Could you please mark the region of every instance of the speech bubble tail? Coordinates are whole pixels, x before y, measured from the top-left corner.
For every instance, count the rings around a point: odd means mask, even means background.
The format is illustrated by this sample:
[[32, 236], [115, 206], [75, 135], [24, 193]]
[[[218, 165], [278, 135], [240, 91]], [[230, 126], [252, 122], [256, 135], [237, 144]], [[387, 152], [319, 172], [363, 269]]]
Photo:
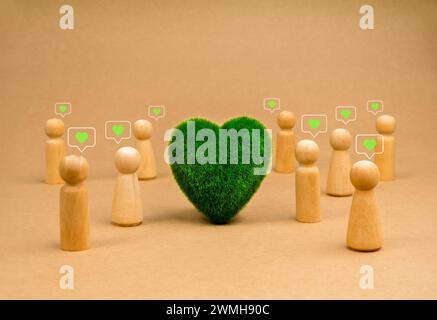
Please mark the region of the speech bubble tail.
[[86, 150], [87, 146], [86, 145], [83, 149], [78, 146], [73, 146], [78, 149], [80, 153], [82, 153]]
[[306, 131], [314, 138], [315, 138], [321, 133], [327, 132], [325, 131], [318, 131], [315, 133], [314, 133], [311, 131]]

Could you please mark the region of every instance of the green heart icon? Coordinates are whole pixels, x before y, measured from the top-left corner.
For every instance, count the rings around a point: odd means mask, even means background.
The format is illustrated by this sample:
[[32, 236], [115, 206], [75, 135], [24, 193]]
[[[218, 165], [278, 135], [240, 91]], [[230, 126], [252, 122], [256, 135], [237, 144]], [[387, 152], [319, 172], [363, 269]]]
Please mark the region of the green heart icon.
[[67, 105], [62, 104], [62, 105], [59, 106], [59, 110], [61, 113], [65, 113], [67, 110]]
[[345, 109], [340, 111], [342, 116], [343, 116], [344, 119], [348, 119], [350, 116], [352, 111], [350, 110]]
[[272, 109], [276, 108], [277, 104], [277, 100], [275, 100], [271, 99], [273, 100], [268, 100], [267, 102], [267, 106], [271, 109]]
[[371, 109], [375, 111], [379, 109], [380, 107], [380, 103], [376, 102], [372, 102], [371, 105]]
[[320, 126], [321, 120], [319, 119], [308, 119], [307, 121], [309, 125], [312, 129], [316, 129]]
[[157, 117], [160, 115], [161, 115], [161, 108], [152, 108], [152, 114]]
[[363, 144], [368, 151], [370, 151], [374, 150], [374, 147], [375, 149], [377, 143], [376, 139], [365, 139], [363, 142]]
[[88, 139], [89, 136], [87, 132], [76, 132], [75, 135], [75, 139], [81, 144], [85, 143]]
[[[224, 224], [228, 222], [248, 203], [263, 181], [266, 175], [254, 175], [254, 168], [262, 168], [268, 165], [265, 163], [253, 162], [253, 149], [264, 159], [270, 159], [271, 150], [264, 150], [264, 132], [265, 126], [255, 119], [244, 117], [238, 117], [225, 122], [221, 127], [209, 120], [196, 118], [185, 121], [176, 127], [183, 135], [182, 144], [184, 152], [183, 164], [174, 163], [170, 165], [173, 175], [181, 190], [197, 209], [214, 223], [219, 224]], [[198, 163], [197, 159], [189, 164], [187, 158], [192, 156], [203, 145], [205, 141], [188, 142], [188, 133], [193, 131], [198, 132], [203, 129], [211, 129], [202, 131], [214, 132], [216, 139], [215, 156], [217, 160], [222, 153], [226, 159], [225, 164], [218, 160], [213, 164], [209, 163], [203, 164]], [[229, 132], [238, 132], [242, 129], [247, 129], [251, 147], [247, 150], [250, 154], [250, 161], [243, 163], [242, 142], [242, 137], [237, 136], [234, 140], [238, 146], [238, 163], [231, 163], [232, 154], [231, 141], [227, 136], [227, 150], [220, 152], [219, 141], [219, 135], [220, 129], [225, 129]], [[260, 129], [258, 142], [250, 137]], [[169, 146], [169, 158], [174, 158], [175, 154]], [[267, 143], [271, 143], [271, 137], [266, 134]], [[177, 144], [175, 135], [170, 142]], [[194, 150], [187, 147], [193, 143]], [[194, 122], [195, 128], [191, 127]]]
[[122, 125], [113, 125], [111, 128], [115, 135], [117, 136], [121, 136], [123, 133], [125, 129], [126, 128]]

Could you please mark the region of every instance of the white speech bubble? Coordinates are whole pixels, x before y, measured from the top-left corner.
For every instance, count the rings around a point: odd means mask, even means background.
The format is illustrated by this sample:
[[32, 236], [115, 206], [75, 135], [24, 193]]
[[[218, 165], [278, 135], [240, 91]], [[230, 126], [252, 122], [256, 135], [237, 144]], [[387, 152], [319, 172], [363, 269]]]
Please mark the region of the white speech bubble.
[[[67, 143], [69, 147], [76, 148], [82, 153], [88, 148], [95, 147], [96, 143], [96, 129], [93, 127], [69, 127], [67, 133]], [[93, 144], [89, 145], [84, 145], [84, 147], [82, 149], [80, 145], [79, 145], [71, 143], [70, 138], [70, 131], [72, 131], [73, 130], [77, 130], [81, 133], [83, 132], [79, 131], [80, 130], [86, 131], [87, 130], [91, 130], [93, 133]], [[80, 144], [81, 144], [79, 141], [77, 142]], [[76, 135], [75, 138], [76, 139], [77, 139]]]
[[[383, 112], [384, 108], [384, 104], [382, 100], [368, 100], [367, 103], [367, 111], [375, 115], [380, 112]], [[376, 108], [376, 105], [378, 105], [378, 108]]]
[[[369, 160], [373, 158], [375, 154], [382, 154], [384, 151], [384, 136], [380, 134], [357, 134], [355, 138], [355, 150], [358, 155], [360, 155], [364, 154]], [[371, 144], [367, 146], [365, 145], [366, 141], [371, 141], [371, 140], [376, 142], [373, 148], [374, 149], [370, 149]], [[377, 150], [377, 146], [381, 146], [381, 150]], [[359, 138], [364, 138], [360, 144]], [[359, 148], [363, 148], [364, 151], [359, 150]], [[377, 140], [380, 139], [380, 141]], [[369, 139], [372, 138], [374, 139]]]
[[[112, 139], [113, 140], [118, 144], [123, 140], [132, 138], [131, 137], [131, 121], [121, 120], [118, 121], [116, 120], [105, 121], [105, 138], [110, 140]], [[121, 126], [119, 125], [126, 125], [126, 127], [128, 127], [123, 129], [125, 130], [127, 129], [127, 131], [123, 131], [121, 134], [123, 134], [126, 132], [128, 132], [128, 135], [122, 136], [117, 136], [117, 132], [113, 129], [117, 126]]]
[[263, 108], [268, 111], [273, 112], [277, 110], [280, 110], [280, 98], [264, 98], [263, 103]]
[[[309, 133], [314, 138], [321, 133], [326, 133], [328, 128], [327, 123], [327, 115], [325, 114], [305, 114], [301, 116], [301, 129], [303, 133]], [[312, 127], [312, 124], [308, 123], [308, 125], [310, 128], [310, 130], [306, 130], [305, 127], [305, 122], [312, 121], [312, 119], [316, 120], [316, 118], [320, 120], [317, 127], [315, 128]], [[320, 130], [317, 129], [321, 127], [323, 119], [324, 129]]]
[[[356, 107], [354, 106], [336, 106], [335, 116], [337, 121], [343, 122], [347, 126], [349, 122], [357, 120], [356, 119]], [[345, 111], [350, 111], [350, 113], [346, 113]]]
[[[148, 108], [148, 116], [157, 120], [160, 118], [164, 118], [165, 116], [165, 106], [163, 105], [150, 105]], [[159, 109], [159, 114], [158, 112]]]
[[[59, 116], [64, 117], [72, 113], [72, 107], [71, 103], [67, 102], [56, 102], [54, 106], [54, 113]], [[65, 111], [64, 109], [65, 107]]]

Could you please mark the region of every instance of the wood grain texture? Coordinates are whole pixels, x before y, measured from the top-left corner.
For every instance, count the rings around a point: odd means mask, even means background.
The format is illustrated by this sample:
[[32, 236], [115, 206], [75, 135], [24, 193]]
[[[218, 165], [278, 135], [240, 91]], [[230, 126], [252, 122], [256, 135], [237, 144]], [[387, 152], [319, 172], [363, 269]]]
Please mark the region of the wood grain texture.
[[320, 174], [316, 162], [319, 156], [319, 147], [313, 140], [300, 140], [296, 147], [296, 158], [299, 162], [299, 166], [296, 172], [295, 180], [296, 200], [296, 217], [297, 221], [307, 223], [313, 223], [321, 221], [320, 202]]
[[111, 222], [120, 226], [135, 226], [141, 224], [143, 220], [142, 205], [140, 194], [138, 179], [137, 174], [122, 174], [120, 173], [117, 178], [116, 185], [114, 192], [112, 208], [112, 215]]
[[380, 181], [389, 181], [395, 179], [395, 138], [391, 135], [383, 135], [383, 139], [380, 137], [377, 138], [377, 143], [376, 147], [379, 151], [383, 142], [384, 146], [384, 150], [383, 153], [375, 154], [374, 162], [378, 166], [380, 173]]
[[156, 171], [156, 166], [154, 153], [151, 141], [147, 139], [148, 140], [137, 140], [136, 147], [139, 152], [141, 156], [141, 161], [137, 173], [139, 180], [146, 180], [155, 178], [157, 174]]
[[364, 191], [358, 190], [354, 192], [350, 214], [347, 236], [347, 246], [352, 249], [360, 251], [374, 251], [380, 249], [382, 246], [382, 236], [379, 215], [379, 210], [376, 201], [375, 191], [373, 189]]
[[282, 130], [277, 134], [276, 155], [276, 162], [275, 171], [282, 173], [293, 173], [295, 170], [295, 154], [294, 156], [295, 148], [295, 139], [294, 134], [291, 130], [285, 131], [287, 130]]
[[277, 119], [277, 123], [280, 129], [277, 134], [276, 147], [276, 158], [275, 171], [282, 173], [293, 173], [295, 169], [295, 138], [293, 130], [295, 123], [296, 118], [293, 112], [287, 111], [283, 111], [279, 113]]
[[80, 184], [72, 186], [67, 184], [61, 188], [60, 197], [60, 245], [62, 250], [69, 251], [80, 251], [90, 249], [90, 227], [88, 203], [88, 192], [84, 182]]
[[60, 192], [60, 246], [62, 250], [69, 251], [82, 251], [90, 248], [90, 225], [88, 201], [88, 194], [87, 187], [85, 183], [88, 173], [88, 161], [82, 156], [70, 155], [63, 158], [61, 162], [59, 171], [65, 183]]
[[115, 165], [119, 173], [117, 178], [113, 196], [111, 222], [114, 224], [127, 227], [141, 224], [143, 219], [142, 206], [140, 195], [140, 191], [138, 179], [136, 172], [138, 169], [141, 159], [139, 152], [134, 147], [122, 147], [115, 153]]
[[351, 168], [349, 151], [352, 141], [352, 137], [348, 130], [341, 128], [336, 128], [330, 135], [330, 143], [332, 150], [328, 174], [326, 191], [328, 195], [337, 196], [347, 196], [352, 195], [353, 191], [354, 190], [350, 180], [350, 170]]
[[379, 181], [379, 170], [375, 164], [366, 160], [355, 162], [352, 167], [350, 175], [352, 183], [356, 189], [353, 196], [348, 225], [346, 243], [349, 248], [359, 251], [374, 251], [382, 248], [382, 236], [380, 222], [379, 209], [377, 203], [374, 189]]
[[377, 138], [377, 142], [376, 149], [378, 152], [382, 151], [382, 153], [375, 154], [374, 161], [378, 168], [380, 173], [380, 181], [389, 181], [395, 179], [395, 139], [393, 134], [396, 128], [396, 120], [393, 116], [389, 115], [382, 115], [377, 118], [376, 123], [376, 130], [383, 136]]
[[62, 138], [57, 138], [53, 139], [48, 139], [46, 142], [46, 171], [45, 182], [48, 184], [61, 184], [64, 182], [61, 177], [59, 171], [59, 166], [61, 161], [65, 154], [65, 149], [64, 142]]
[[350, 181], [349, 175], [351, 166], [350, 161], [350, 156], [348, 150], [333, 150], [332, 153], [328, 172], [327, 183], [326, 191], [328, 195], [339, 196], [349, 196], [353, 194], [353, 187]]
[[320, 204], [320, 176], [319, 169], [315, 166], [300, 166], [297, 170], [295, 179], [296, 185], [296, 219], [300, 222], [309, 223], [313, 223], [321, 221]]
[[136, 147], [141, 157], [140, 163], [137, 172], [138, 178], [141, 180], [146, 180], [155, 178], [157, 174], [156, 171], [156, 166], [155, 157], [152, 145], [150, 139], [153, 133], [153, 127], [149, 120], [141, 119], [135, 122], [133, 126], [133, 132], [136, 139]]
[[65, 152], [65, 146], [62, 137], [64, 133], [64, 122], [57, 118], [51, 118], [46, 121], [45, 126], [45, 132], [48, 138], [46, 142], [46, 148], [45, 152], [46, 158], [46, 167], [45, 180], [47, 184], [61, 184], [64, 182], [60, 175], [59, 169], [60, 163], [64, 156]]

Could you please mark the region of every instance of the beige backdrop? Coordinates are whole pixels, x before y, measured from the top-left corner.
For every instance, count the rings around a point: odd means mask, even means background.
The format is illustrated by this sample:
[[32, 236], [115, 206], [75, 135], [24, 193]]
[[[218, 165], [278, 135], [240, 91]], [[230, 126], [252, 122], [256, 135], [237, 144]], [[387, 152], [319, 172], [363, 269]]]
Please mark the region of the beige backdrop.
[[[58, 28], [60, 1], [2, 0], [0, 4], [0, 113], [1, 119], [0, 298], [353, 298], [437, 298], [436, 164], [437, 66], [437, 1], [258, 1], [252, 0], [230, 1], [68, 1], [75, 9], [75, 30], [65, 31]], [[306, 113], [326, 113], [329, 117], [329, 130], [340, 125], [334, 118], [335, 105], [356, 104], [359, 119], [347, 126], [353, 134], [374, 132], [374, 116], [364, 110], [367, 99], [384, 99], [386, 112], [397, 117], [398, 180], [378, 185], [378, 199], [381, 207], [385, 242], [382, 251], [365, 254], [345, 249], [345, 235], [351, 198], [332, 198], [322, 194], [322, 223], [310, 225], [294, 221], [294, 175], [270, 174], [253, 199], [233, 223], [222, 227], [209, 224], [182, 195], [163, 160], [163, 132], [190, 116], [202, 116], [218, 122], [240, 115], [255, 116], [276, 132], [275, 115], [262, 109], [263, 97], [281, 97], [282, 109], [292, 110], [299, 116]], [[44, 185], [44, 122], [53, 115], [53, 104], [59, 101], [71, 101], [74, 113], [64, 119], [67, 126], [94, 126], [97, 130], [97, 147], [84, 152], [90, 163], [89, 188], [93, 246], [90, 251], [75, 253], [62, 252], [58, 247], [58, 186]], [[153, 142], [158, 164], [158, 179], [141, 183], [145, 221], [137, 228], [117, 228], [109, 223], [115, 172], [112, 157], [118, 145], [104, 139], [104, 123], [108, 120], [135, 120], [145, 116], [148, 104], [165, 104], [166, 118], [154, 122]], [[362, 31], [359, 27], [359, 8], [364, 2], [375, 7], [375, 31]], [[66, 263], [75, 268], [75, 291], [64, 291], [59, 288], [59, 268]], [[364, 291], [359, 288], [360, 266], [367, 264], [375, 268], [375, 289]], [[326, 134], [316, 138], [321, 148], [320, 167], [324, 192], [330, 148]], [[298, 138], [308, 138], [297, 125], [295, 129]], [[363, 158], [353, 154], [354, 161]]]

